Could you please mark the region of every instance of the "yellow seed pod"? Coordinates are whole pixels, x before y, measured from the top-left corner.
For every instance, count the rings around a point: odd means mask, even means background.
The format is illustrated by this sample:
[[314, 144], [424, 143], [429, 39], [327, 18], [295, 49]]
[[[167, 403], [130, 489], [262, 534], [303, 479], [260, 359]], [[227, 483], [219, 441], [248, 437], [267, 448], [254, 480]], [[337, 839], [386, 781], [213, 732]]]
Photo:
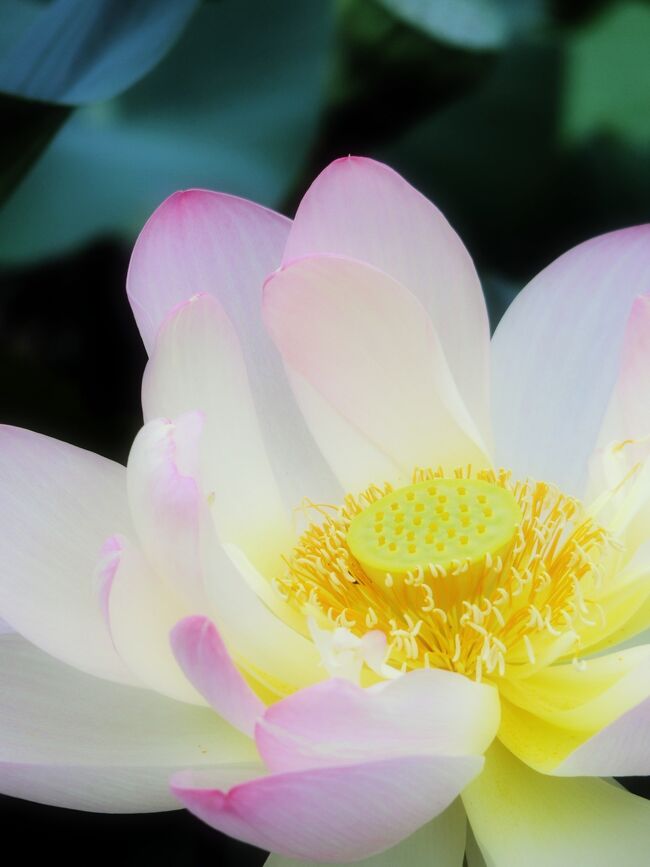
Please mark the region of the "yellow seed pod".
[[347, 542], [351, 552], [369, 576], [383, 582], [388, 573], [395, 577], [432, 566], [448, 570], [460, 563], [467, 563], [469, 568], [483, 560], [488, 553], [496, 557], [511, 542], [522, 519], [521, 509], [511, 491], [487, 481], [470, 479], [437, 478], [395, 490], [369, 506], [352, 520], [347, 535]]

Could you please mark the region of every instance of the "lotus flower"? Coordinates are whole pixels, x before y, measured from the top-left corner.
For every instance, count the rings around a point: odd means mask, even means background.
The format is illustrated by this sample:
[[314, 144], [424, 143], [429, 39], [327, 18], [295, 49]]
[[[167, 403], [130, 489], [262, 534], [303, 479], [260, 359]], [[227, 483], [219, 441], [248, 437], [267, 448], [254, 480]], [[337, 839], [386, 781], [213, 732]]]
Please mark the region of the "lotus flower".
[[128, 278], [128, 295], [150, 357], [143, 380], [144, 426], [134, 440], [127, 467], [24, 429], [2, 428], [0, 616], [9, 624], [1, 638], [0, 789], [10, 795], [80, 809], [115, 812], [167, 810], [183, 805], [213, 827], [271, 852], [269, 867], [302, 861], [445, 867], [486, 863], [495, 867], [645, 864], [650, 844], [650, 805], [604, 777], [650, 773], [650, 649], [641, 635], [650, 624], [650, 229], [626, 229], [585, 242], [553, 262], [517, 297], [490, 342], [486, 310], [472, 260], [440, 212], [390, 169], [367, 159], [348, 158], [330, 165], [307, 192], [293, 222], [250, 202], [204, 190], [176, 193], [153, 214], [136, 243]]

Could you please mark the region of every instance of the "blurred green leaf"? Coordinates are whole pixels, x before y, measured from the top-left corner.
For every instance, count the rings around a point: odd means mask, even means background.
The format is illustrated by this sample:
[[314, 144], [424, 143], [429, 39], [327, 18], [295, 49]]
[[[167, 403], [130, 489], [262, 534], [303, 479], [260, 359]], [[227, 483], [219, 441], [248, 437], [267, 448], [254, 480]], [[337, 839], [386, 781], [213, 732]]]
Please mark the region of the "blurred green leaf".
[[596, 133], [606, 133], [620, 136], [625, 140], [639, 144], [650, 144], [650, 7], [647, 3], [627, 2], [613, 6], [577, 34], [570, 44], [568, 55], [562, 127], [567, 140], [574, 142], [586, 139]]
[[317, 144], [310, 163], [296, 190], [291, 204], [295, 206], [306, 185], [325, 164], [342, 154], [354, 152], [362, 153], [396, 137], [419, 119], [457, 99], [477, 85], [491, 69], [498, 55], [490, 52], [467, 51], [459, 47], [432, 40], [429, 36], [392, 15], [381, 3], [374, 0], [345, 0], [339, 7], [332, 80], [327, 108]]
[[5, 129], [11, 130], [11, 135], [0, 137], [0, 203], [4, 202], [49, 142], [70, 113], [67, 107], [41, 103], [0, 94], [0, 115]]
[[508, 42], [515, 30], [523, 26], [528, 27], [541, 21], [543, 9], [542, 0], [465, 0], [379, 0], [383, 5], [395, 15], [439, 40], [470, 49], [487, 50], [498, 49]]
[[489, 270], [508, 275], [520, 266], [535, 262], [539, 253], [536, 235], [540, 222], [556, 223], [557, 219], [553, 198], [558, 170], [557, 105], [562, 79], [562, 55], [554, 45], [527, 43], [503, 53], [490, 76], [468, 96], [417, 124], [398, 140], [380, 149], [376, 154], [402, 171], [444, 211], [474, 253], [478, 251], [483, 263]]
[[129, 87], [157, 64], [174, 42], [196, 8], [199, 0], [62, 0], [39, 5], [32, 0], [3, 0], [1, 28], [4, 32], [0, 57], [0, 91], [30, 99], [74, 105], [110, 98]]
[[155, 206], [176, 189], [197, 186], [216, 188], [277, 206], [298, 173], [312, 144], [322, 104], [332, 30], [331, 5], [317, 0], [233, 0], [201, 6], [184, 36], [154, 73], [119, 99], [78, 110], [0, 213], [0, 258], [7, 263], [59, 253], [100, 234], [117, 233], [131, 241]]

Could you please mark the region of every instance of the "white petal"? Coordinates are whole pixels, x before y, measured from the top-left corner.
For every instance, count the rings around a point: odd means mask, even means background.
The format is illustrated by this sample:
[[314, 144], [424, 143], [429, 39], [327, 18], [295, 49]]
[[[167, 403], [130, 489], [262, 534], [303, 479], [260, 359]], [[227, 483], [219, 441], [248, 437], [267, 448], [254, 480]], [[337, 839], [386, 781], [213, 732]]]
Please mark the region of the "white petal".
[[598, 237], [571, 249], [541, 272], [517, 297], [499, 324], [493, 339], [493, 420], [497, 461], [521, 476], [529, 475], [553, 481], [571, 493], [580, 495], [584, 487], [588, 458], [594, 448], [616, 377], [625, 327], [634, 298], [650, 288], [650, 227], [641, 226]]
[[0, 430], [0, 550], [2, 561], [0, 573], [0, 614], [16, 630], [49, 653], [78, 668], [109, 679], [128, 682], [131, 677], [114, 650], [93, 584], [93, 574], [102, 543], [112, 533], [129, 531], [131, 526], [127, 501], [125, 472], [123, 467], [99, 456], [27, 430], [3, 426]]
[[108, 812], [137, 812], [174, 809], [175, 803], [169, 792], [169, 775], [179, 768], [224, 764], [223, 776], [233, 781], [250, 776], [252, 767], [258, 769], [254, 744], [209, 711], [171, 701], [146, 690], [111, 683], [82, 673], [51, 658], [18, 636], [0, 637], [0, 792], [40, 802], [81, 809]]
[[308, 380], [287, 366], [287, 377], [302, 413], [314, 435], [328, 464], [333, 468], [345, 491], [355, 492], [363, 490], [374, 482], [399, 478], [401, 471], [391, 459], [376, 445], [347, 421], [345, 417], [332, 406]]
[[175, 308], [162, 325], [143, 382], [143, 402], [145, 421], [159, 417], [175, 417], [189, 411], [200, 410], [206, 422], [202, 442], [201, 472], [205, 489], [214, 497], [213, 512], [221, 538], [242, 547], [258, 567], [264, 569], [277, 559], [290, 540], [289, 521], [271, 470], [250, 390], [245, 364], [237, 336], [219, 301], [204, 293]]
[[189, 609], [155, 574], [139, 551], [125, 539], [122, 539], [118, 562], [108, 597], [108, 609], [110, 628], [115, 647], [129, 669], [142, 685], [175, 699], [205, 706], [205, 701], [189, 682], [176, 661], [170, 645], [170, 632], [178, 621], [189, 614]]

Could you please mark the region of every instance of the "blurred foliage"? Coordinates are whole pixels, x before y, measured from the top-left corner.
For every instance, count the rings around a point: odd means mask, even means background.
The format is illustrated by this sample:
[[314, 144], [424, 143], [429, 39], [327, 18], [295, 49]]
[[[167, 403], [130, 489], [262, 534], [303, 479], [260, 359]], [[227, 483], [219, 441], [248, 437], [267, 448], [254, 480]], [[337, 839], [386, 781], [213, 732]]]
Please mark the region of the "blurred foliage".
[[[140, 420], [139, 387], [145, 356], [122, 291], [131, 243], [148, 214], [177, 187], [205, 186], [239, 194], [291, 213], [316, 172], [332, 159], [350, 152], [372, 155], [391, 163], [444, 210], [467, 244], [481, 273], [493, 325], [525, 282], [554, 257], [584, 238], [650, 218], [650, 5], [639, 0], [213, 0], [0, 0], [0, 217], [0, 384], [3, 421], [47, 432], [123, 461]], [[189, 864], [215, 855], [219, 863], [261, 864], [261, 853], [222, 839], [189, 817], [131, 817], [116, 830], [116, 817], [85, 817], [11, 801], [5, 844], [24, 846], [27, 828], [39, 823], [42, 849], [80, 852], [75, 864], [86, 864], [86, 842], [108, 834], [122, 863]], [[626, 781], [627, 786], [648, 795], [646, 781]]]
[[344, 0], [339, 5], [337, 34], [328, 101], [324, 106], [321, 133], [307, 171], [301, 179], [297, 194], [302, 194], [308, 173], [333, 157], [352, 151], [364, 152], [385, 140], [390, 140], [421, 117], [462, 96], [486, 74], [494, 60], [493, 52], [467, 51], [460, 47], [437, 41], [391, 14], [382, 4], [373, 0]]
[[0, 115], [4, 128], [13, 131], [0, 145], [0, 203], [4, 202], [70, 113], [64, 106], [108, 98], [127, 88], [157, 64], [183, 29], [200, 0], [95, 0], [91, 3], [81, 0], [0, 0]]
[[0, 260], [13, 263], [56, 254], [95, 237], [114, 233], [131, 241], [155, 206], [174, 190], [187, 187], [211, 187], [252, 198], [268, 205], [278, 205], [313, 143], [323, 101], [332, 33], [332, 9], [320, 0], [277, 0], [272, 5], [253, 0], [205, 4], [197, 13], [179, 42], [155, 71], [121, 97], [77, 109], [44, 156], [0, 214]]
[[9, 95], [0, 92], [0, 114], [6, 129], [12, 130], [11, 135], [5, 135], [0, 140], [0, 203], [6, 200], [35, 160], [39, 157], [54, 135], [69, 115], [69, 108], [62, 106], [39, 102]]
[[563, 131], [569, 140], [582, 141], [597, 133], [611, 134], [632, 145], [641, 146], [650, 143], [650, 4], [626, 3], [611, 8], [577, 35], [568, 46], [565, 94], [563, 101]]
[[516, 33], [540, 24], [543, 19], [543, 0], [381, 0], [382, 4], [398, 17], [418, 28], [436, 39], [467, 48], [484, 49], [497, 49], [507, 44]]
[[4, 0], [2, 25], [10, 39], [2, 38], [3, 52], [0, 56], [0, 90], [17, 96], [71, 105], [106, 99], [126, 89], [155, 66], [173, 43], [198, 5], [199, 0], [92, 0], [55, 0], [45, 3], [34, 0]]

